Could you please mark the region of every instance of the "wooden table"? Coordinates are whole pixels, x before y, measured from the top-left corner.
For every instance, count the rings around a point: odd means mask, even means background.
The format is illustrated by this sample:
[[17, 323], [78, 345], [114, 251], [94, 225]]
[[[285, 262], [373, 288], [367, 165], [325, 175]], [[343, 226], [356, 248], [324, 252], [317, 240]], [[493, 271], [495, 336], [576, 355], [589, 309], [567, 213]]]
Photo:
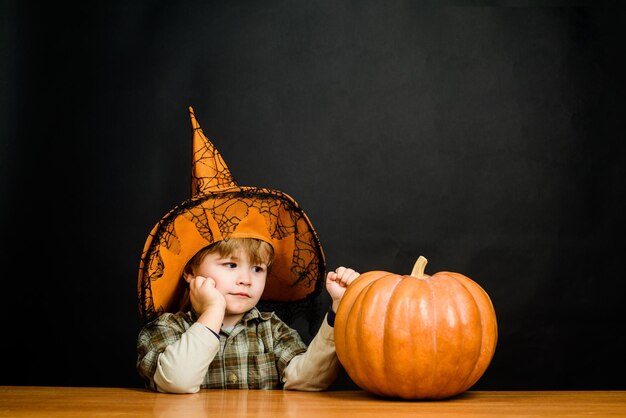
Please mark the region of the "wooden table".
[[626, 391], [469, 391], [457, 397], [443, 401], [406, 401], [381, 399], [362, 391], [340, 391], [312, 392], [237, 390], [204, 390], [196, 394], [183, 395], [155, 393], [144, 389], [10, 386], [0, 386], [0, 417], [93, 417], [97, 416], [134, 417], [257, 417], [270, 418], [274, 417], [315, 418], [337, 417], [348, 418], [374, 417], [378, 418], [407, 417], [569, 417], [595, 416], [600, 417], [626, 417]]

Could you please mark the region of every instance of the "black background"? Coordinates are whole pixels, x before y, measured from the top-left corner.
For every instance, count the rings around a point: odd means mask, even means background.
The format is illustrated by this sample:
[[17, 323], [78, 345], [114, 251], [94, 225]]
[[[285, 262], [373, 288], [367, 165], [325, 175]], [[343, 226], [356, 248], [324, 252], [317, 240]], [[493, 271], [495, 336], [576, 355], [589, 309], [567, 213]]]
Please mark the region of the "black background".
[[[2, 385], [142, 386], [134, 369], [136, 336], [140, 326], [136, 292], [139, 257], [150, 228], [171, 208], [189, 196], [191, 131], [186, 107], [193, 105], [203, 130], [220, 151], [240, 185], [276, 188], [294, 197], [310, 217], [322, 241], [329, 269], [345, 264], [360, 271], [385, 270], [408, 275], [419, 254], [428, 257], [427, 274], [445, 270], [463, 273], [478, 282], [492, 298], [498, 317], [500, 335], [494, 360], [474, 389], [625, 389], [624, 271], [620, 247], [624, 232], [625, 157], [624, 146], [624, 7], [598, 2], [454, 2], [310, 0], [254, 1], [115, 1], [67, 4], [1, 0], [0, 162], [2, 299]], [[354, 387], [344, 373], [333, 388]]]

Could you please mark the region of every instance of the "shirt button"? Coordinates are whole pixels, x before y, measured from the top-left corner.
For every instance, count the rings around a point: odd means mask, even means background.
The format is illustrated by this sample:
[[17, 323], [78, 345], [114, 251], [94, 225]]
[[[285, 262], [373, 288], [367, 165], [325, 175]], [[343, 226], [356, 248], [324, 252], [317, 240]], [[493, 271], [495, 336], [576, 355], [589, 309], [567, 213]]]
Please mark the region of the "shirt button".
[[231, 373], [229, 376], [229, 380], [231, 384], [235, 384], [238, 380], [238, 378], [236, 374], [235, 373]]

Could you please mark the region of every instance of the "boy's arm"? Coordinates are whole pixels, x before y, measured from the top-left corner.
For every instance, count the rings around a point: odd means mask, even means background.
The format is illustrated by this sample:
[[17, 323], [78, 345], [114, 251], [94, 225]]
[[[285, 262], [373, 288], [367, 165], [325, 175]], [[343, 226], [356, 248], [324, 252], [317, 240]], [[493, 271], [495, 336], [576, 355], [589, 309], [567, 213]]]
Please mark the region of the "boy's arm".
[[284, 389], [289, 390], [314, 391], [319, 391], [327, 389], [335, 380], [339, 372], [340, 366], [335, 350], [334, 329], [328, 322], [328, 315], [324, 319], [318, 332], [309, 345], [305, 353], [294, 356], [285, 369], [282, 378], [284, 385]]
[[197, 322], [189, 322], [188, 318], [169, 313], [162, 315], [158, 320], [144, 326], [138, 336], [137, 349], [137, 370], [139, 374], [146, 382], [148, 387], [153, 390], [162, 392], [189, 393], [197, 392], [205, 377], [210, 363], [220, 349], [219, 337], [205, 326]]
[[171, 344], [159, 355], [154, 380], [158, 391], [173, 393], [194, 393], [199, 391], [208, 370], [209, 365], [219, 351], [220, 346], [218, 337], [209, 329], [201, 323], [196, 322], [183, 334], [179, 340]]
[[335, 312], [338, 308], [341, 299], [345, 293], [346, 289], [360, 274], [351, 268], [341, 266], [334, 271], [328, 272], [326, 280], [326, 288], [332, 300], [332, 306], [324, 320], [317, 334], [311, 342], [306, 352], [294, 357], [286, 367], [283, 374], [284, 389], [314, 391], [325, 390], [331, 385], [338, 375], [340, 364], [335, 352], [334, 327]]
[[190, 300], [194, 311], [198, 313], [197, 321], [164, 348], [158, 355], [157, 362], [152, 380], [157, 391], [176, 393], [194, 393], [199, 391], [211, 362], [219, 351], [220, 346], [218, 333], [225, 314], [225, 301], [223, 296], [215, 287], [215, 281], [211, 278], [189, 275], [185, 280], [189, 282]]

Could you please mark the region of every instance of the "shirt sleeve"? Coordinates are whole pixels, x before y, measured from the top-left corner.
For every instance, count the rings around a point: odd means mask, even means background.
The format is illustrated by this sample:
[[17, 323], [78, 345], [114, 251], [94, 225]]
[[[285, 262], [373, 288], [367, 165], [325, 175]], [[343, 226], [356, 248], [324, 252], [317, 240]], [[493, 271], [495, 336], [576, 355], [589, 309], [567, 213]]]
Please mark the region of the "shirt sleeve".
[[154, 376], [154, 381], [158, 390], [162, 392], [179, 393], [194, 393], [199, 391], [207, 373], [208, 367], [220, 348], [219, 341], [209, 329], [200, 323], [195, 323], [183, 334], [179, 340], [171, 344], [159, 355], [157, 367]]
[[318, 332], [309, 345], [305, 353], [294, 356], [285, 369], [282, 378], [284, 385], [284, 389], [289, 390], [314, 391], [319, 391], [327, 389], [335, 380], [340, 370], [340, 365], [335, 350], [334, 329], [328, 323], [328, 319], [325, 317]]
[[219, 340], [210, 330], [200, 323], [194, 323], [186, 329], [175, 322], [159, 321], [143, 328], [138, 339], [138, 355], [137, 368], [139, 373], [147, 382], [149, 388], [160, 392], [181, 393], [194, 393], [198, 391], [205, 378], [209, 365], [219, 350]]

